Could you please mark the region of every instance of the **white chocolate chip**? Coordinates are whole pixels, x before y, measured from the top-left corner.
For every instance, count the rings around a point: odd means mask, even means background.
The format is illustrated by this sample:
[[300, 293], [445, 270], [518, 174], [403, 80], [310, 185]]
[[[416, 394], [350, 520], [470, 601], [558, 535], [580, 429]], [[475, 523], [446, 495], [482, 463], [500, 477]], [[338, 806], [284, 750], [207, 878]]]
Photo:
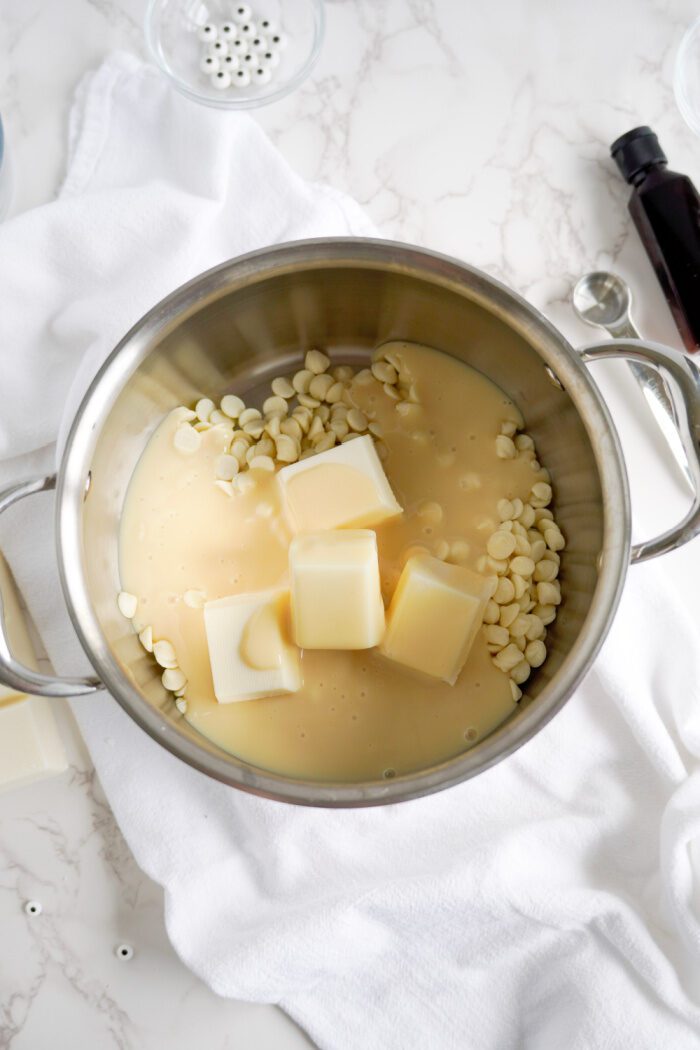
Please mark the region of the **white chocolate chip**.
[[265, 432], [271, 437], [276, 440], [276, 438], [281, 434], [281, 420], [284, 418], [279, 414], [274, 414], [267, 419], [265, 426]]
[[531, 495], [545, 506], [550, 503], [552, 496], [552, 489], [550, 485], [543, 481], [533, 484], [531, 491]]
[[254, 470], [256, 469], [271, 472], [275, 472], [275, 465], [273, 459], [267, 455], [256, 455], [249, 463], [249, 468]]
[[293, 376], [292, 385], [297, 394], [304, 394], [308, 393], [310, 383], [314, 373], [307, 368], [299, 371]]
[[324, 401], [330, 390], [334, 385], [333, 378], [327, 374], [317, 374], [311, 381], [309, 388], [309, 394], [320, 401]]
[[177, 667], [177, 660], [174, 648], [169, 641], [163, 639], [154, 643], [153, 649], [153, 653], [156, 660], [161, 667], [168, 669]]
[[500, 560], [509, 558], [515, 548], [515, 538], [509, 533], [505, 531], [496, 531], [489, 539], [487, 543], [487, 551], [490, 557]]
[[301, 442], [303, 434], [302, 428], [297, 418], [290, 418], [282, 420], [280, 424], [280, 430], [281, 434], [288, 436], [299, 442]]
[[531, 669], [529, 664], [526, 660], [522, 660], [510, 670], [510, 678], [519, 686], [525, 682], [529, 676]]
[[138, 604], [138, 600], [136, 596], [126, 591], [120, 591], [117, 597], [117, 603], [119, 610], [124, 617], [129, 620], [133, 619], [137, 609]]
[[353, 383], [360, 386], [366, 386], [373, 382], [374, 378], [370, 369], [366, 368], [358, 371], [354, 377]]
[[271, 388], [274, 395], [288, 400], [293, 398], [296, 392], [294, 387], [289, 379], [285, 377], [278, 377], [272, 380]]
[[335, 445], [336, 439], [336, 435], [332, 432], [326, 432], [315, 444], [314, 451], [319, 452], [330, 450]]
[[497, 504], [497, 512], [501, 521], [505, 521], [512, 520], [515, 516], [513, 503], [507, 499], [500, 499]]
[[546, 658], [546, 648], [544, 644], [541, 640], [529, 641], [524, 654], [529, 665], [534, 668], [540, 667], [544, 662]]
[[515, 555], [531, 556], [531, 545], [527, 538], [519, 534], [515, 534]]
[[316, 375], [324, 373], [328, 368], [330, 364], [330, 360], [325, 354], [318, 350], [314, 349], [307, 352], [305, 359], [305, 366], [307, 370]]
[[353, 369], [347, 365], [340, 365], [333, 368], [331, 373], [334, 379], [338, 382], [346, 383], [351, 381], [353, 377]]
[[561, 600], [561, 595], [560, 590], [556, 583], [547, 581], [537, 583], [537, 600], [540, 605], [549, 605], [556, 606], [560, 604]]
[[152, 653], [153, 651], [153, 634], [151, 626], [147, 625], [139, 634], [138, 637], [141, 644], [147, 652]]
[[165, 688], [170, 691], [178, 690], [186, 686], [187, 680], [183, 672], [178, 667], [165, 669], [161, 677], [162, 683]]
[[495, 656], [493, 661], [504, 673], [509, 673], [515, 667], [522, 662], [522, 654], [520, 650], [514, 643], [510, 643]]
[[356, 408], [351, 408], [348, 412], [346, 419], [349, 427], [356, 432], [364, 432], [367, 428], [368, 422], [367, 418], [363, 412]]
[[298, 440], [290, 436], [284, 434], [280, 434], [276, 441], [276, 457], [280, 462], [289, 463], [295, 462], [299, 456], [300, 448]]
[[218, 479], [229, 481], [239, 473], [240, 465], [236, 456], [228, 454], [218, 456], [215, 462], [215, 474]]
[[311, 409], [316, 408], [320, 406], [320, 402], [318, 399], [311, 396], [309, 394], [299, 393], [298, 396], [298, 401], [301, 406]]
[[195, 404], [195, 411], [197, 416], [201, 422], [207, 422], [211, 414], [215, 409], [215, 404], [210, 398], [202, 398]]
[[266, 415], [278, 414], [282, 416], [287, 415], [289, 405], [283, 396], [273, 395], [265, 400], [263, 404], [263, 413]]
[[517, 703], [521, 699], [522, 695], [522, 691], [516, 683], [511, 678], [510, 681], [511, 692], [513, 701]]
[[552, 582], [558, 575], [559, 568], [555, 563], [548, 560], [542, 559], [535, 565], [534, 580], [537, 582]]
[[371, 371], [375, 378], [383, 384], [387, 384], [394, 385], [397, 381], [398, 376], [396, 370], [393, 365], [385, 361], [377, 361], [371, 367]]
[[192, 454], [197, 451], [201, 443], [201, 433], [194, 429], [190, 424], [185, 422], [178, 425], [175, 430], [173, 438], [173, 446], [180, 452], [187, 454]]
[[506, 459], [516, 458], [516, 448], [511, 438], [505, 435], [501, 434], [497, 436], [495, 444], [496, 446], [496, 453], [499, 458]]
[[517, 602], [516, 602], [500, 607], [499, 622], [502, 626], [508, 628], [514, 621], [521, 611]]
[[232, 497], [234, 493], [233, 484], [231, 481], [227, 481], [219, 479], [216, 479], [214, 483], [216, 487], [220, 489], [226, 495], [229, 497]]
[[221, 399], [221, 410], [225, 415], [234, 420], [238, 420], [241, 414], [245, 409], [245, 404], [241, 398], [236, 395], [228, 394]]
[[507, 628], [496, 624], [492, 624], [484, 627], [484, 635], [487, 642], [491, 645], [497, 646], [501, 649], [508, 645], [509, 641], [509, 632]]
[[341, 439], [347, 435], [350, 429], [344, 419], [333, 419], [329, 424], [329, 429], [336, 434], [337, 438]]
[[214, 409], [209, 418], [209, 423], [213, 426], [223, 426], [231, 430], [233, 429], [233, 421], [224, 413], [218, 409]]
[[519, 555], [512, 559], [510, 566], [512, 572], [523, 577], [529, 577], [534, 573], [535, 565], [530, 557]]
[[549, 549], [556, 552], [565, 548], [565, 540], [558, 528], [550, 528], [543, 531], [544, 539]]
[[254, 421], [258, 421], [262, 419], [262, 414], [257, 408], [245, 408], [240, 414], [238, 420], [239, 426], [245, 429], [246, 424]]
[[515, 591], [514, 586], [511, 580], [505, 577], [500, 577], [497, 584], [496, 590], [494, 594], [494, 601], [500, 605], [511, 604], [515, 597]]

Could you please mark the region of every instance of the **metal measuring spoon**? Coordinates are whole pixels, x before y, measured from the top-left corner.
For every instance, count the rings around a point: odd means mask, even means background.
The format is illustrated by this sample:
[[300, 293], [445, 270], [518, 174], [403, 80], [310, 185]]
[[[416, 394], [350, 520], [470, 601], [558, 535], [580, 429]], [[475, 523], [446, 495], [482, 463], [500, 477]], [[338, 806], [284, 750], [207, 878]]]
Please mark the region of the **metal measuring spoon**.
[[[632, 292], [626, 282], [615, 274], [603, 271], [587, 273], [579, 279], [573, 290], [572, 300], [575, 313], [582, 321], [605, 330], [615, 339], [629, 338], [639, 339], [640, 335], [631, 319]], [[627, 361], [629, 366], [664, 437], [690, 488], [694, 493], [694, 487], [686, 456], [677, 428], [677, 418], [673, 403], [665, 383], [656, 371], [634, 361]]]

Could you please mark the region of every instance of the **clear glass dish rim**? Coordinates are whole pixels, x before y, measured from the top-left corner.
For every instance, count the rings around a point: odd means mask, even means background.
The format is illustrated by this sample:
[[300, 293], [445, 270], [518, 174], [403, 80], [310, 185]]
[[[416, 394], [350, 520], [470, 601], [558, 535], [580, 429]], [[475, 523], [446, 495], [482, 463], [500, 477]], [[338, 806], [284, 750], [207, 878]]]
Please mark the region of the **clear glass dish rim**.
[[325, 33], [325, 15], [324, 0], [308, 0], [314, 12], [314, 37], [308, 57], [293, 76], [275, 91], [263, 96], [240, 99], [233, 97], [217, 99], [206, 96], [189, 87], [171, 67], [164, 55], [155, 27], [155, 13], [164, 0], [149, 0], [144, 21], [146, 41], [151, 56], [160, 70], [173, 84], [179, 92], [194, 101], [215, 108], [225, 110], [250, 109], [268, 105], [280, 100], [297, 88], [309, 74], [319, 56]]
[[689, 101], [683, 80], [682, 71], [692, 41], [696, 35], [700, 35], [700, 15], [686, 29], [681, 40], [676, 57], [674, 68], [673, 87], [676, 103], [683, 119], [688, 127], [696, 134], [700, 136], [700, 109], [694, 110]]

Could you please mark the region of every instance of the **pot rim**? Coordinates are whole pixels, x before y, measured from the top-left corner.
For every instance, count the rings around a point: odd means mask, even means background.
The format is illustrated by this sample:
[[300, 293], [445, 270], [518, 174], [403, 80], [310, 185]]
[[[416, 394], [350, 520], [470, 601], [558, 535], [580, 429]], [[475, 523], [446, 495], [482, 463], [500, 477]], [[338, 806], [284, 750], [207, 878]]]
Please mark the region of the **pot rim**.
[[[103, 683], [130, 717], [157, 742], [189, 765], [227, 785], [274, 800], [321, 807], [369, 806], [405, 801], [451, 787], [493, 766], [530, 740], [562, 708], [590, 668], [608, 632], [620, 599], [630, 556], [631, 516], [628, 483], [620, 442], [607, 406], [586, 368], [567, 340], [538, 310], [498, 280], [449, 256], [398, 242], [353, 237], [303, 240], [261, 249], [227, 261], [193, 278], [155, 305], [123, 337], [100, 368], [84, 396], [68, 434], [58, 473], [56, 512], [57, 559], [62, 588], [71, 621], [86, 654]], [[576, 406], [591, 442], [600, 478], [604, 508], [604, 531], [598, 579], [589, 611], [576, 640], [555, 677], [512, 725], [508, 720], [473, 748], [430, 769], [390, 779], [356, 783], [299, 780], [254, 767], [234, 756], [222, 757], [178, 733], [175, 727], [133, 687], [113, 657], [91, 606], [83, 564], [81, 515], [84, 487], [101, 419], [156, 339], [161, 339], [199, 309], [230, 291], [298, 269], [319, 269], [326, 266], [366, 268], [404, 273], [456, 290], [504, 321], [527, 341], [559, 379]]]

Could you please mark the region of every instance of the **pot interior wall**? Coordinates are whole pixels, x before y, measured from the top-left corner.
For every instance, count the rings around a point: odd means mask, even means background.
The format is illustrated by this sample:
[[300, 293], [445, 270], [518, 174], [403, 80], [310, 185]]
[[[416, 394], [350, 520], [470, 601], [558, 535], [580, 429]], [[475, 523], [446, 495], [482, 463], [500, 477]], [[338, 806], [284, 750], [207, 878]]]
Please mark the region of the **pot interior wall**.
[[123, 672], [133, 681], [146, 703], [156, 706], [170, 726], [220, 757], [224, 752], [191, 730], [163, 689], [151, 658], [144, 653], [128, 624], [116, 611], [115, 596], [119, 588], [117, 537], [120, 513], [129, 479], [150, 434], [168, 409], [206, 395], [218, 399], [227, 391], [261, 395], [272, 376], [300, 367], [305, 350], [315, 346], [328, 350], [336, 359], [359, 360], [379, 343], [396, 338], [426, 343], [463, 360], [496, 381], [519, 406], [542, 459], [553, 475], [557, 516], [568, 539], [561, 575], [564, 605], [548, 636], [549, 658], [528, 684], [526, 697], [511, 719], [518, 719], [556, 673], [576, 639], [590, 605], [597, 578], [596, 566], [603, 539], [603, 505], [598, 469], [585, 428], [570, 396], [553, 384], [535, 347], [536, 331], [522, 336], [480, 302], [476, 291], [403, 272], [357, 264], [290, 270], [228, 288], [224, 281], [169, 332], [159, 334], [114, 403], [98, 437], [91, 464], [91, 486], [82, 511], [85, 565], [91, 601], [105, 639]]

